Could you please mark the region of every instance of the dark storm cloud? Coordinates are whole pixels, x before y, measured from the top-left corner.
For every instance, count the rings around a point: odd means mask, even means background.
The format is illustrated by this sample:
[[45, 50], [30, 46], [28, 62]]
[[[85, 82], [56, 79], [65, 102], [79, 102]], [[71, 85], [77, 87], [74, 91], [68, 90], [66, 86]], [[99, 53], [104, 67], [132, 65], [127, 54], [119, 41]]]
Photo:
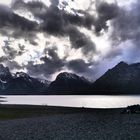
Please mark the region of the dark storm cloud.
[[65, 28], [64, 23], [65, 25], [64, 21], [65, 22], [63, 18], [62, 19], [62, 14], [58, 7], [50, 6], [47, 11], [45, 15], [44, 13], [44, 17], [41, 18], [45, 20], [44, 21], [41, 25], [41, 27], [42, 31], [46, 32], [50, 34], [57, 35], [64, 35], [65, 33]]
[[44, 77], [49, 77], [56, 72], [62, 70], [65, 64], [65, 60], [64, 59], [60, 59], [56, 51], [57, 51], [57, 48], [55, 47], [51, 48], [48, 48], [43, 51], [45, 52], [46, 56], [40, 58], [40, 60], [44, 63], [38, 64], [34, 64], [34, 62], [30, 61], [32, 62], [29, 62], [27, 66], [25, 66], [27, 69], [29, 74], [33, 75], [35, 76], [36, 74], [46, 76]]
[[103, 3], [99, 2], [99, 4], [97, 1], [97, 5], [96, 7], [98, 15], [98, 19], [95, 27], [97, 33], [99, 33], [102, 29], [106, 30], [108, 29], [107, 22], [109, 20], [113, 19], [117, 17], [120, 9], [119, 8], [116, 4], [109, 4], [105, 2], [101, 2]]
[[16, 61], [6, 61], [5, 65], [11, 70], [18, 69], [19, 69], [19, 70], [23, 68], [23, 67], [19, 65]]
[[[22, 0], [14, 0], [12, 3], [11, 8], [12, 6], [12, 9], [24, 8], [28, 8], [33, 11], [35, 11], [40, 9], [41, 11], [42, 8], [46, 8], [45, 4], [40, 1], [30, 1], [26, 3]], [[40, 11], [36, 11], [38, 12]]]
[[[84, 56], [86, 56], [89, 60], [90, 56], [93, 56], [98, 53], [96, 47], [95, 43], [91, 39], [91, 38], [84, 33], [80, 31], [78, 27], [83, 28], [83, 27], [91, 31], [97, 35], [101, 35], [101, 30], [107, 31], [108, 27], [107, 25], [107, 21], [117, 18], [120, 11], [120, 8], [115, 4], [110, 4], [103, 2], [96, 1], [95, 10], [98, 16], [96, 17], [88, 12], [92, 9], [90, 7], [86, 10], [81, 10], [71, 9], [74, 13], [69, 13], [64, 10], [68, 3], [65, 3], [61, 10], [58, 8], [59, 0], [50, 0], [51, 4], [49, 7], [40, 1], [32, 1], [26, 2], [23, 0], [14, 0], [12, 4], [11, 9], [7, 7], [0, 6], [0, 20], [1, 34], [6, 35], [10, 35], [15, 38], [23, 37], [33, 45], [38, 45], [39, 43], [35, 41], [37, 32], [42, 32], [45, 34], [53, 35], [59, 37], [69, 37], [70, 42], [72, 48], [76, 49], [81, 49]], [[90, 73], [90, 67], [92, 67], [93, 63], [88, 63], [81, 59], [73, 60], [67, 62], [65, 58], [60, 60], [56, 47], [49, 49], [45, 49], [44, 52], [45, 56], [41, 57], [40, 60], [44, 63], [36, 64], [32, 61], [27, 64], [29, 65], [24, 66], [28, 71], [29, 74], [34, 75], [43, 75], [46, 77], [48, 77], [56, 72], [63, 70], [63, 68], [67, 68], [75, 72], [80, 73], [86, 73], [86, 72]], [[38, 19], [38, 23], [29, 20], [13, 12], [16, 10], [23, 10], [31, 12], [35, 19]], [[20, 52], [12, 48], [8, 48], [12, 53], [11, 55], [8, 51], [8, 55], [13, 59], [22, 53], [21, 49]], [[92, 1], [90, 5], [93, 5]], [[4, 57], [0, 59], [5, 59]]]
[[2, 63], [9, 60], [8, 59], [6, 56], [1, 56], [0, 59], [0, 63]]
[[[34, 16], [35, 18], [40, 20], [41, 22], [39, 26], [39, 30], [45, 33], [57, 36], [68, 36], [70, 40], [71, 46], [72, 48], [77, 49], [81, 49], [84, 56], [88, 57], [93, 56], [97, 53], [96, 46], [92, 40], [84, 33], [80, 32], [77, 27], [84, 27], [92, 31], [92, 27], [96, 28], [95, 29], [95, 33], [100, 36], [100, 32], [103, 30], [107, 31], [108, 27], [107, 26], [107, 21], [116, 18], [118, 15], [119, 10], [118, 6], [114, 4], [110, 4], [103, 2], [96, 2], [96, 10], [98, 17], [95, 17], [89, 13], [89, 9], [85, 11], [84, 10], [80, 10], [72, 9], [75, 14], [67, 13], [64, 9], [64, 7], [62, 11], [57, 7], [59, 3], [59, 1], [58, 0], [54, 0], [50, 1], [51, 5], [48, 7], [41, 2], [37, 1], [25, 2], [21, 0], [16, 0], [13, 4], [13, 9], [19, 9], [21, 8], [29, 10]], [[58, 56], [56, 48], [51, 48], [53, 49], [46, 49], [44, 53], [47, 53], [46, 57], [42, 57], [43, 64], [34, 64], [34, 62], [29, 62], [27, 66], [27, 69], [30, 74], [41, 74], [47, 77], [56, 72], [61, 70], [65, 67], [66, 67], [74, 72], [79, 73], [91, 73], [91, 69], [89, 67], [95, 64], [87, 63], [81, 59], [73, 60], [69, 62], [66, 61], [66, 59], [60, 59]], [[82, 16], [78, 15], [81, 14]]]
[[37, 30], [37, 26], [39, 25], [35, 22], [29, 20], [21, 16], [20, 16], [12, 11], [12, 9], [6, 6], [0, 5], [0, 34], [4, 36], [8, 36], [16, 38], [16, 39], [21, 38], [26, 38], [31, 41], [33, 40], [34, 36], [36, 36], [34, 33], [32, 37], [27, 34], [31, 34], [31, 32], [36, 32]]
[[[43, 20], [43, 22], [42, 26], [47, 30], [49, 30], [49, 27], [52, 23], [55, 24], [55, 23], [53, 22], [57, 22], [56, 25], [58, 26], [57, 28], [61, 27], [60, 28], [60, 30], [62, 30], [61, 26], [62, 24], [64, 29], [68, 24], [75, 24], [80, 26], [91, 27], [94, 21], [94, 17], [93, 17], [89, 14], [84, 11], [80, 10], [75, 10], [76, 13], [75, 14], [71, 14], [66, 12], [63, 10], [61, 10], [58, 8], [59, 0], [53, 0], [51, 1], [51, 5], [48, 7], [40, 1], [34, 1], [26, 2], [26, 3], [22, 0], [15, 0], [15, 2], [13, 2], [12, 7], [14, 9], [22, 9], [20, 8], [26, 9], [33, 13], [33, 15], [41, 20]], [[54, 28], [56, 28], [55, 25], [54, 26], [52, 25], [53, 26], [50, 30], [52, 29], [52, 33], [54, 33], [53, 29]], [[83, 16], [79, 16], [78, 13], [81, 13], [85, 15]], [[55, 32], [56, 34], [59, 34], [59, 32], [57, 33], [57, 29]], [[46, 24], [46, 28], [44, 27]]]
[[136, 44], [138, 47], [140, 42], [139, 40], [140, 36], [140, 15], [139, 8], [140, 10], [140, 5], [139, 1], [136, 1], [135, 3], [131, 5], [131, 9], [121, 9], [119, 12], [119, 16], [115, 19], [114, 20], [112, 24], [112, 25], [114, 29], [112, 35], [112, 39], [117, 42], [115, 43], [120, 43], [127, 40], [132, 40], [134, 44]]
[[[88, 29], [91, 29], [92, 25], [93, 27], [94, 25], [96, 34], [100, 34], [100, 32], [103, 28], [103, 30], [107, 30], [107, 21], [117, 17], [119, 9], [117, 5], [113, 4], [109, 4], [104, 2], [100, 3], [97, 3], [96, 10], [98, 17], [96, 18], [87, 11], [85, 11], [79, 10], [81, 11], [75, 10], [75, 14], [68, 13], [64, 10], [60, 10], [57, 6], [58, 5], [53, 5], [53, 2], [50, 7], [46, 9], [46, 13], [44, 13], [39, 17], [44, 21], [41, 26], [42, 26], [43, 30], [48, 32], [51, 34], [62, 35], [67, 34], [65, 35], [69, 35], [69, 31], [68, 33], [69, 27], [72, 28], [73, 25], [77, 26], [84, 27]], [[79, 15], [79, 13], [81, 14], [82, 12], [82, 16]]]
[[14, 47], [11, 47], [10, 43], [7, 39], [7, 41], [5, 41], [5, 45], [1, 47], [3, 48], [2, 49], [5, 54], [6, 55], [1, 57], [1, 62], [3, 58], [3, 61], [9, 60], [13, 60], [14, 59], [18, 56], [20, 56], [26, 52], [25, 47], [25, 46], [20, 44], [18, 45], [19, 49], [18, 50], [13, 48]]
[[40, 58], [40, 60], [44, 63], [38, 64], [34, 64], [34, 62], [32, 61], [28, 63], [29, 64], [24, 67], [27, 68], [29, 74], [34, 75], [32, 76], [40, 75], [40, 76], [42, 75], [47, 78], [52, 76], [52, 74], [54, 74], [56, 72], [66, 69], [68, 69], [76, 73], [82, 73], [80, 74], [87, 73], [91, 73], [92, 70], [91, 70], [90, 66], [92, 66], [92, 63], [88, 62], [83, 61], [85, 60], [79, 59], [67, 61], [66, 58], [62, 58], [62, 59], [58, 56], [57, 52], [57, 48], [55, 47], [51, 47], [53, 48], [47, 48], [44, 50], [45, 56]]
[[45, 4], [40, 1], [30, 1], [25, 3], [23, 0], [14, 0], [11, 7], [13, 10], [22, 9], [23, 10], [27, 9], [28, 10], [36, 17], [42, 19], [44, 15], [45, 13], [46, 15], [47, 8], [48, 8]]
[[80, 59], [75, 59], [77, 60], [72, 60], [68, 62], [67, 61], [67, 65], [68, 69], [69, 69], [77, 73], [87, 73], [92, 70], [89, 68], [92, 64], [90, 63], [86, 63], [84, 60]]
[[[106, 22], [116, 17], [118, 13], [118, 6], [114, 4], [109, 4], [105, 2], [96, 2], [96, 11], [98, 15], [98, 17], [96, 18], [92, 15], [90, 14], [88, 10], [84, 11], [85, 10], [80, 10], [72, 9], [72, 11], [75, 11], [75, 14], [69, 13], [64, 10], [65, 9], [61, 10], [58, 8], [59, 0], [54, 0], [50, 1], [51, 3], [51, 4], [48, 8], [46, 5], [39, 1], [34, 1], [26, 2], [26, 3], [22, 0], [15, 0], [13, 3], [12, 8], [15, 9], [22, 9], [20, 8], [26, 9], [33, 13], [33, 15], [41, 20], [42, 20], [41, 28], [45, 31], [50, 33], [51, 34], [61, 35], [66, 34], [67, 30], [71, 24], [71, 26], [74, 25], [81, 26], [85, 27], [89, 29], [93, 26], [95, 27], [95, 30], [98, 34], [102, 29], [106, 30], [107, 28]], [[81, 14], [82, 14], [82, 16], [78, 15]]]
[[[34, 16], [42, 21], [40, 25], [40, 30], [47, 33], [58, 36], [69, 36], [73, 48], [77, 49], [82, 48], [82, 52], [85, 54], [88, 54], [88, 52], [93, 52], [94, 55], [96, 49], [95, 45], [85, 34], [80, 32], [75, 26], [75, 25], [80, 26], [84, 26], [88, 28], [91, 28], [92, 24], [93, 24], [94, 18], [88, 14], [85, 15], [87, 16], [80, 17], [80, 16], [67, 13], [63, 10], [61, 10], [57, 7], [59, 3], [59, 1], [53, 0], [51, 3], [50, 7], [46, 7], [42, 2], [37, 1], [33, 1], [25, 3], [25, 2], [21, 0], [17, 0], [13, 3], [12, 8], [14, 9], [23, 8], [27, 9], [32, 12]], [[36, 45], [34, 42], [31, 42], [31, 44]]]
[[[79, 31], [76, 27], [76, 26], [83, 27], [90, 29], [93, 25], [95, 27], [95, 31], [99, 36], [101, 29], [107, 30], [107, 26], [106, 22], [116, 17], [119, 9], [117, 5], [113, 4], [109, 4], [105, 2], [96, 2], [96, 11], [98, 15], [96, 18], [87, 11], [89, 10], [83, 11], [85, 10], [81, 10], [71, 9], [76, 12], [74, 13], [76, 14], [69, 13], [64, 10], [65, 9], [61, 10], [58, 8], [59, 0], [54, 0], [50, 1], [52, 3], [51, 4], [48, 8], [46, 5], [39, 1], [33, 1], [25, 2], [22, 0], [15, 0], [12, 5], [13, 10], [14, 9], [21, 9], [21, 8], [29, 10], [33, 15], [41, 21], [41, 23], [39, 26], [39, 30], [53, 35], [60, 36], [69, 36], [71, 42], [72, 48], [78, 49], [81, 48], [84, 55], [86, 55], [92, 52], [93, 52], [93, 56], [96, 52], [96, 48], [95, 44], [91, 41], [89, 37]], [[37, 43], [32, 42], [30, 43], [35, 44]], [[83, 15], [81, 17], [79, 13]], [[64, 7], [67, 6], [65, 3]]]
[[71, 28], [71, 30], [70, 28], [68, 32], [69, 32], [70, 41], [72, 46], [72, 48], [78, 49], [81, 48], [84, 55], [89, 55], [89, 53], [96, 54], [94, 53], [98, 53], [96, 51], [96, 47], [94, 43], [92, 42], [90, 38], [83, 33], [82, 33], [78, 30], [75, 28]]
[[25, 50], [25, 46], [21, 44], [18, 44], [19, 50], [22, 52], [26, 51]]
[[19, 65], [16, 61], [12, 60], [11, 60], [6, 56], [1, 56], [0, 59], [0, 63], [4, 64], [11, 70], [15, 69], [19, 69], [23, 68], [23, 67]]
[[140, 8], [140, 4], [138, 0], [136, 0], [129, 6], [119, 8], [119, 10], [117, 16], [111, 22], [112, 32], [110, 38], [112, 48], [109, 52], [105, 57], [106, 58], [112, 61], [114, 60], [116, 64], [117, 63], [115, 60], [115, 59], [126, 61], [129, 63], [133, 63], [139, 61], [140, 51], [139, 47], [140, 45], [140, 14], [139, 10]]
[[105, 20], [109, 20], [117, 17], [119, 11], [119, 7], [115, 4], [108, 4], [107, 2], [103, 2], [98, 4], [97, 2], [97, 11], [99, 15], [99, 18], [101, 18]]
[[5, 45], [3, 46], [2, 47], [3, 52], [5, 53], [5, 58], [6, 56], [8, 60], [14, 59], [16, 57], [17, 53], [18, 53], [16, 49], [12, 48], [9, 43], [9, 41], [5, 41]]
[[[81, 48], [84, 55], [90, 54], [93, 53], [93, 56], [96, 52], [96, 47], [94, 43], [90, 40], [90, 38], [83, 33], [82, 33], [75, 27], [78, 26], [82, 26], [87, 28], [91, 28], [92, 25], [95, 24], [95, 19], [89, 14], [83, 11], [84, 16], [80, 16], [77, 14], [74, 15], [74, 14], [67, 13], [67, 12], [58, 8], [59, 1], [53, 0], [55, 1], [51, 1], [51, 3], [50, 7], [46, 7], [42, 2], [31, 1], [26, 3], [23, 1], [16, 0], [14, 4], [13, 2], [13, 9], [22, 7], [27, 9], [31, 11], [35, 17], [40, 19], [42, 21], [40, 25], [40, 30], [47, 33], [58, 36], [69, 36], [72, 48], [78, 49]], [[40, 10], [40, 11], [38, 10], [39, 8]], [[38, 7], [37, 5], [38, 3]]]
[[[5, 54], [4, 55], [0, 57], [0, 63], [6, 63], [4, 64], [9, 65], [10, 68], [13, 68], [14, 67], [20, 69], [18, 68], [22, 68], [18, 65], [19, 64], [14, 61], [14, 60], [17, 56], [21, 56], [22, 55], [26, 52], [25, 47], [24, 45], [18, 44], [18, 47], [20, 48], [16, 49], [15, 49], [12, 47], [11, 46], [8, 40], [4, 42], [6, 43], [4, 44], [6, 45], [2, 46], [2, 49]], [[13, 67], [12, 66], [13, 63]]]
[[6, 56], [1, 56], [0, 59], [0, 63], [2, 63], [6, 65], [10, 70], [16, 69], [20, 69], [23, 68], [23, 67], [19, 65], [16, 61], [8, 59]]
[[35, 30], [35, 29], [37, 25], [37, 23], [35, 22], [31, 22], [33, 21], [27, 20], [27, 19], [16, 14], [9, 8], [5, 6], [1, 5], [0, 6], [0, 25], [1, 29], [3, 27], [7, 27], [5, 26], [13, 28], [16, 30], [17, 29], [21, 29], [23, 31], [31, 31]]

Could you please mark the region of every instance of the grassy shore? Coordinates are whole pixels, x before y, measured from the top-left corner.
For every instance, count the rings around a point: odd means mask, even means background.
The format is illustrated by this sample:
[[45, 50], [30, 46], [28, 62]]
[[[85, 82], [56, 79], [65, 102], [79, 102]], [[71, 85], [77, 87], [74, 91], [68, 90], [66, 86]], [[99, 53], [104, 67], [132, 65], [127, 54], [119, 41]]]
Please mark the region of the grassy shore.
[[[29, 105], [2, 105], [1, 103], [0, 108], [0, 120], [7, 120], [12, 119], [25, 118], [36, 117], [40, 117], [48, 115], [62, 114], [66, 114], [83, 113], [89, 113], [89, 112], [91, 113], [97, 111], [102, 111], [100, 110], [104, 111], [106, 110], [107, 112], [107, 109], [98, 109], [82, 108], [66, 107], [49, 106]], [[116, 111], [118, 110], [117, 108]], [[110, 110], [109, 108], [108, 110]]]
[[122, 109], [98, 109], [76, 108], [63, 107], [43, 106], [38, 106], [16, 105], [0, 105], [0, 140], [58, 140], [140, 140], [140, 134], [139, 132], [140, 128], [140, 119], [139, 114], [121, 114]]

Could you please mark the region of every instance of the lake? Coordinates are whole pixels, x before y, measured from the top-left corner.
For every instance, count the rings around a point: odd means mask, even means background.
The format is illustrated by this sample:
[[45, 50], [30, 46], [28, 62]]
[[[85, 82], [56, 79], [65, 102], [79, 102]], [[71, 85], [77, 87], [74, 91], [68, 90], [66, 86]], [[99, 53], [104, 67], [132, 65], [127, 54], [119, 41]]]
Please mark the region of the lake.
[[112, 108], [125, 107], [129, 105], [138, 104], [140, 104], [140, 96], [111, 96], [107, 95], [103, 96], [104, 95], [81, 96], [60, 96], [62, 95], [56, 96], [23, 96], [19, 95], [21, 96], [3, 96], [6, 97], [4, 100], [8, 101], [3, 103], [4, 104], [18, 104], [35, 105], [43, 105], [60, 106], [78, 107], [82, 107], [99, 108]]

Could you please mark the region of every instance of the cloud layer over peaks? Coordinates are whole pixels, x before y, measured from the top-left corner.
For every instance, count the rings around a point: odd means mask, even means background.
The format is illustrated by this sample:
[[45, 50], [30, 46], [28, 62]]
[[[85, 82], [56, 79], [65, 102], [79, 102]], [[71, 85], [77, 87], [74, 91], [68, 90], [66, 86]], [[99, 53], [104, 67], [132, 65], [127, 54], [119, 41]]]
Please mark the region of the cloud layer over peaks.
[[[3, 53], [0, 56], [0, 61], [6, 65], [11, 64], [11, 70], [16, 69], [26, 69], [26, 71], [32, 75], [40, 77], [42, 75], [46, 78], [50, 78], [56, 73], [63, 71], [70, 71], [89, 77], [96, 77], [99, 71], [105, 72], [103, 71], [108, 68], [106, 64], [111, 62], [112, 65], [124, 58], [127, 62], [129, 55], [133, 57], [135, 50], [139, 50], [139, 33], [140, 35], [139, 24], [140, 18], [139, 11], [140, 5], [137, 1], [127, 6], [121, 7], [117, 2], [109, 3], [104, 0], [89, 1], [89, 6], [85, 8], [75, 8], [71, 5], [76, 5], [76, 0], [47, 0], [44, 4], [44, 1], [32, 0], [25, 1], [23, 0], [13, 0], [10, 6], [0, 5], [0, 30], [1, 38], [5, 37], [12, 38], [14, 43], [19, 44], [16, 48], [15, 46], [4, 42], [5, 38], [3, 40], [4, 45], [1, 49]], [[133, 60], [137, 60], [140, 51], [136, 51], [136, 54]], [[104, 70], [99, 70], [102, 64]], [[129, 47], [125, 47], [126, 43]], [[103, 41], [100, 41], [100, 37]], [[10, 41], [7, 38], [6, 41]], [[130, 63], [131, 59], [129, 59]]]

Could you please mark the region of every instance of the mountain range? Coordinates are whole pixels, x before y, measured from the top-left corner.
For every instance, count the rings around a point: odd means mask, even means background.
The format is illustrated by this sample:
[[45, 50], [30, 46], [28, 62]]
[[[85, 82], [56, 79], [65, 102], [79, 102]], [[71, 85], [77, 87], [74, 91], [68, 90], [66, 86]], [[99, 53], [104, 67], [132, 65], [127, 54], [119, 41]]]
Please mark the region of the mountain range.
[[44, 82], [38, 79], [31, 77], [27, 74], [22, 72], [18, 72], [15, 74], [13, 74], [10, 72], [8, 67], [4, 67], [1, 63], [0, 68], [0, 94], [8, 95], [19, 94], [19, 95], [22, 94], [38, 94], [42, 93], [45, 88], [47, 88], [48, 85], [47, 82]]
[[140, 94], [140, 63], [128, 64], [124, 62], [121, 62], [118, 64], [113, 68], [108, 70], [105, 74], [95, 81], [92, 85], [92, 91], [97, 94], [131, 94]]
[[111, 95], [130, 94], [140, 94], [140, 63], [128, 64], [124, 62], [120, 62], [120, 63], [111, 69], [110, 69], [102, 76], [94, 82], [90, 82], [85, 78], [77, 75], [73, 73], [69, 73], [65, 72], [58, 74], [58, 75], [54, 81], [50, 82], [49, 81], [36, 78], [34, 78], [25, 73], [21, 72], [14, 73], [14, 74], [10, 72], [8, 67], [4, 67], [1, 63], [0, 66], [0, 94], [3, 95], [84, 95], [107, 94]]

